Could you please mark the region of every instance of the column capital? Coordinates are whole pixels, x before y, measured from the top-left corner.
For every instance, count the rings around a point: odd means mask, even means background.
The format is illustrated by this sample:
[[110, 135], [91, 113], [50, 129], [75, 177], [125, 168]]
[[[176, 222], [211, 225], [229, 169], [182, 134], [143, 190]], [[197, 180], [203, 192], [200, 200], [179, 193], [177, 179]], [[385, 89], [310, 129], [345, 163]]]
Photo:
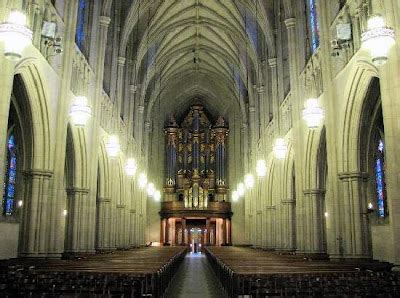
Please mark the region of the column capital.
[[256, 107], [254, 106], [250, 106], [249, 109], [250, 114], [251, 113], [255, 113], [256, 111]]
[[135, 209], [131, 209], [128, 211], [132, 214], [135, 214], [136, 212], [136, 210]]
[[116, 208], [117, 206], [117, 209], [125, 209], [126, 207], [126, 205], [122, 204], [117, 204]]
[[101, 26], [108, 27], [111, 21], [111, 18], [107, 16], [100, 16], [100, 21], [99, 21]]
[[287, 28], [288, 29], [292, 28], [296, 26], [296, 18], [289, 18], [284, 21], [284, 22]]
[[306, 195], [323, 195], [325, 192], [325, 190], [321, 189], [305, 189], [304, 191], [303, 189], [303, 194]]
[[276, 206], [266, 206], [266, 209], [269, 210], [276, 210]]
[[117, 60], [118, 64], [118, 66], [124, 66], [126, 61], [126, 58], [121, 56], [119, 56]]
[[71, 187], [73, 188], [69, 188], [66, 190], [68, 195], [73, 195], [78, 193], [87, 194], [89, 193], [89, 189], [87, 188]]
[[144, 106], [138, 106], [138, 112], [142, 114], [144, 113]]
[[283, 199], [282, 201], [281, 199], [281, 204], [288, 205], [295, 205], [296, 201], [292, 199]]
[[356, 180], [361, 179], [359, 180], [364, 180], [368, 179], [369, 175], [368, 173], [356, 171], [350, 171], [348, 172], [343, 172], [338, 174], [339, 179], [342, 180]]
[[259, 86], [257, 90], [259, 94], [261, 94], [265, 92], [265, 88], [262, 84], [261, 86]]
[[109, 203], [112, 201], [110, 200], [112, 199], [108, 198], [97, 197], [96, 200], [97, 202], [102, 203]]
[[272, 68], [277, 66], [277, 58], [275, 57], [271, 58], [269, 58], [268, 61], [269, 68], [270, 67]]
[[53, 171], [40, 169], [30, 169], [30, 170], [23, 171], [25, 172], [23, 173], [27, 176], [35, 177], [33, 176], [45, 177], [49, 178], [53, 176]]

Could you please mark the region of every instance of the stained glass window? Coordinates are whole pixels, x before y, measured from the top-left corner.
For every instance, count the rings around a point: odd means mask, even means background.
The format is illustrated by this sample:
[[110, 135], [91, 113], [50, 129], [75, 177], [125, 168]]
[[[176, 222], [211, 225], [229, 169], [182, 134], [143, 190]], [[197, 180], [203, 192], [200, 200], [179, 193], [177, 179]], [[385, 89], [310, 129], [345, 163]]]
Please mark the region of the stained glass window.
[[309, 20], [311, 32], [311, 48], [313, 53], [316, 51], [319, 46], [320, 41], [319, 38], [319, 26], [318, 22], [317, 13], [316, 0], [308, 0], [309, 2]]
[[78, 47], [82, 50], [84, 45], [85, 39], [85, 24], [87, 5], [86, 0], [79, 0], [78, 13], [77, 18], [76, 35], [75, 40]]
[[16, 180], [17, 164], [17, 159], [16, 150], [15, 137], [12, 133], [8, 139], [7, 146], [7, 165], [5, 175], [4, 184], [3, 207], [3, 213], [6, 215], [10, 215], [13, 213], [15, 204], [14, 205], [15, 189]]
[[375, 162], [375, 177], [376, 183], [377, 205], [377, 215], [384, 218], [387, 213], [386, 206], [386, 195], [385, 172], [384, 149], [384, 144], [382, 140], [380, 140], [377, 147], [377, 152]]

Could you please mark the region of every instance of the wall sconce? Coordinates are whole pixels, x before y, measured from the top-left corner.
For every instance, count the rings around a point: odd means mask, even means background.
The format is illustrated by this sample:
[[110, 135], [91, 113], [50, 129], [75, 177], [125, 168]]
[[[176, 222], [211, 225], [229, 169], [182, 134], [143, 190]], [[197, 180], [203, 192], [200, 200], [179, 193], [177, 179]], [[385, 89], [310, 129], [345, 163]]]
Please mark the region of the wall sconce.
[[395, 43], [395, 33], [393, 29], [385, 26], [385, 22], [382, 16], [372, 16], [368, 21], [368, 28], [366, 32], [362, 33], [361, 39], [362, 41], [362, 47], [368, 51], [371, 55], [373, 64], [377, 66], [381, 66], [387, 62], [389, 50]]
[[111, 137], [110, 135], [106, 144], [105, 143], [106, 150], [109, 156], [109, 157], [113, 158], [118, 156], [120, 150], [120, 146], [118, 138], [116, 135], [111, 135]]
[[232, 192], [232, 200], [233, 202], [237, 202], [239, 200], [239, 196], [238, 191], [236, 191], [236, 190]]
[[156, 190], [158, 191], [155, 191], [154, 196], [154, 200], [157, 202], [159, 202], [161, 198], [161, 194], [160, 191]]
[[87, 121], [91, 116], [92, 111], [90, 106], [88, 106], [87, 102], [87, 98], [84, 96], [77, 96], [74, 103], [72, 105], [70, 109], [70, 115], [74, 124], [77, 126], [85, 126], [87, 122]]
[[267, 169], [265, 160], [258, 160], [256, 166], [256, 170], [258, 178], [259, 177], [265, 177], [267, 172]]
[[127, 163], [125, 167], [126, 174], [131, 177], [135, 175], [137, 168], [136, 162], [135, 159], [131, 158], [127, 160]]
[[244, 179], [244, 183], [246, 188], [249, 189], [254, 187], [255, 182], [254, 178], [252, 174], [246, 174]]
[[33, 33], [26, 25], [26, 15], [19, 11], [11, 11], [7, 20], [5, 23], [0, 24], [0, 39], [4, 44], [4, 54], [6, 58], [12, 61], [19, 61], [22, 57], [23, 52], [26, 47], [32, 44]]
[[138, 178], [138, 184], [139, 188], [144, 189], [146, 187], [147, 183], [147, 177], [145, 173], [141, 173]]
[[239, 197], [243, 197], [245, 193], [245, 187], [244, 183], [240, 182], [239, 184], [238, 182], [237, 189], [237, 190]]
[[302, 114], [303, 118], [306, 122], [307, 126], [311, 129], [315, 129], [319, 127], [321, 124], [324, 117], [324, 112], [323, 110], [320, 106], [319, 108], [318, 99], [314, 98], [311, 98], [305, 101], [305, 109], [303, 109]]
[[274, 147], [273, 145], [273, 150], [277, 159], [284, 159], [286, 155], [287, 150], [287, 146], [284, 139], [282, 138], [277, 138], [279, 139], [276, 139]]
[[156, 191], [155, 187], [153, 183], [149, 183], [147, 186], [147, 190], [146, 188], [147, 193], [149, 196], [153, 196], [154, 195]]

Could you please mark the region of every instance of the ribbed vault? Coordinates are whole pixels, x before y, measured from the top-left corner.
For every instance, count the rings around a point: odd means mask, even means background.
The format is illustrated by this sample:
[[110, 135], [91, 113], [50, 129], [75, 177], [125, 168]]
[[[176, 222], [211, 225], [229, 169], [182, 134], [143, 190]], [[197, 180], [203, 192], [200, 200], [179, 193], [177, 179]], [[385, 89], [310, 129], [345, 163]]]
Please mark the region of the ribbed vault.
[[261, 63], [270, 56], [275, 56], [273, 32], [271, 28], [273, 12], [273, 0], [184, 0], [180, 1], [138, 0], [133, 2], [127, 13], [124, 27], [122, 28], [120, 54], [134, 61], [134, 82], [139, 88], [137, 102], [145, 107], [145, 119], [151, 119], [157, 100], [167, 101], [168, 112], [178, 109], [185, 103], [196, 97], [200, 97], [207, 101], [212, 108], [225, 113], [229, 105], [239, 105], [244, 121], [246, 121], [246, 103], [252, 105], [251, 86], [265, 84], [264, 72], [260, 68]]

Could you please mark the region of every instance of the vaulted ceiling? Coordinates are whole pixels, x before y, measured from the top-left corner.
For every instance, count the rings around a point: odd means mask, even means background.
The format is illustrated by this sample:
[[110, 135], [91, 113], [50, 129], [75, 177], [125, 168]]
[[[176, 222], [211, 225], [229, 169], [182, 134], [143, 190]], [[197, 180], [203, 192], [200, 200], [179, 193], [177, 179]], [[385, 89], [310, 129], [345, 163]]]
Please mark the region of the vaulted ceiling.
[[273, 0], [138, 0], [133, 2], [126, 13], [126, 20], [122, 32], [120, 53], [125, 53], [135, 61], [134, 66], [135, 79], [140, 91], [138, 100], [146, 107], [147, 119], [151, 117], [154, 104], [160, 97], [172, 111], [179, 109], [193, 98], [198, 97], [213, 103], [214, 108], [223, 112], [234, 100], [244, 112], [246, 102], [253, 99], [247, 95], [251, 90], [251, 86], [263, 84], [263, 74], [260, 70], [261, 62], [275, 55], [274, 35], [272, 30], [274, 22], [274, 11]]

